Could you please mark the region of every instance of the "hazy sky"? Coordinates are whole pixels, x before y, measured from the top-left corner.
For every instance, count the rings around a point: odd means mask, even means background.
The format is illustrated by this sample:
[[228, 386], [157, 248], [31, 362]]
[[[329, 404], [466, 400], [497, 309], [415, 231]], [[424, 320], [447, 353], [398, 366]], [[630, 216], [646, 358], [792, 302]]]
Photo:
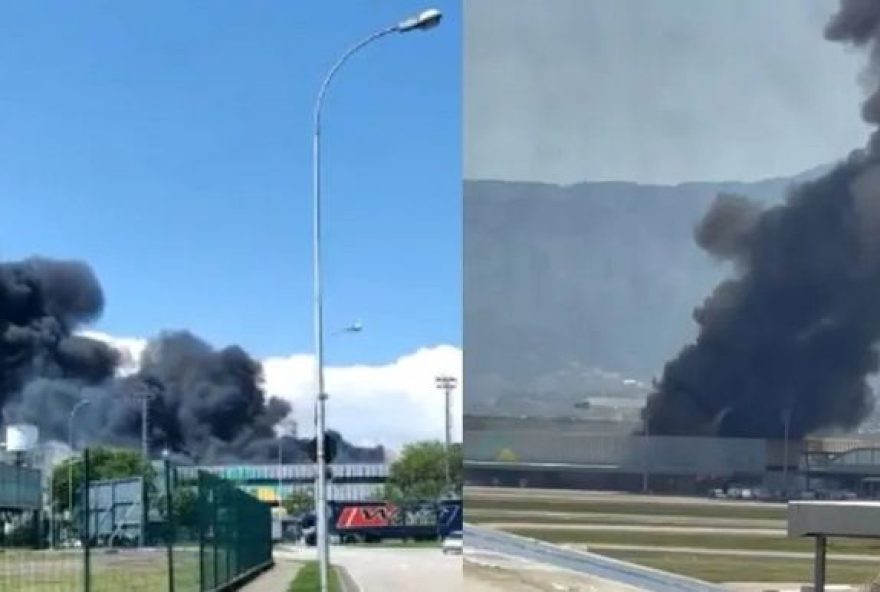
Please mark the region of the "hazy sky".
[[823, 40], [822, 28], [838, 2], [830, 0], [564, 0], [482, 0], [464, 3], [464, 167], [466, 178], [541, 181], [567, 183], [589, 180], [631, 180], [643, 182], [672, 183], [688, 180], [747, 180], [792, 174], [837, 159], [865, 142], [868, 133], [858, 114], [863, 94], [858, 77], [865, 60], [860, 53]]

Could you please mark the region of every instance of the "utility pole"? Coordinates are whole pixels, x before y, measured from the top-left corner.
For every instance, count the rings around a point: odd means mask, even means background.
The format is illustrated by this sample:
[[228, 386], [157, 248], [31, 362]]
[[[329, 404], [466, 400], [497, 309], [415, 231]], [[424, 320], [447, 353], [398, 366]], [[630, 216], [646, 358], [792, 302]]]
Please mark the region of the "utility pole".
[[645, 420], [645, 447], [643, 457], [643, 469], [642, 490], [643, 494], [647, 494], [649, 487], [649, 463], [650, 465], [649, 457], [651, 453], [651, 446], [648, 415], [646, 413]]
[[[68, 427], [68, 442], [71, 453], [75, 453], [74, 429], [74, 425], [76, 414], [81, 408], [90, 404], [90, 399], [80, 399], [73, 407], [70, 413]], [[75, 461], [73, 455], [68, 462], [68, 511], [70, 518], [71, 533], [72, 532], [74, 521], [73, 466]], [[88, 487], [88, 483], [84, 483], [84, 487]]]
[[141, 440], [142, 456], [145, 466], [149, 464], [150, 460], [149, 437], [150, 430], [149, 425], [149, 408], [150, 402], [156, 398], [164, 389], [163, 383], [154, 377], [147, 377], [141, 383], [140, 388], [136, 389], [134, 396], [141, 401]]
[[152, 393], [141, 395], [142, 411], [142, 456], [145, 463], [149, 463], [149, 402], [152, 397]]
[[48, 501], [50, 534], [50, 549], [55, 549], [56, 545], [55, 536], [55, 508], [53, 491], [54, 487], [53, 473], [54, 473], [51, 461], [44, 459], [44, 464], [47, 468]]
[[[156, 378], [147, 376], [141, 383], [139, 388], [135, 389], [134, 396], [141, 400], [141, 433], [142, 460], [145, 472], [150, 463], [149, 434], [149, 406], [151, 401], [156, 398], [164, 389], [163, 384]], [[146, 502], [142, 495], [141, 504], [141, 519], [139, 533], [139, 546], [144, 547], [146, 543], [146, 528], [148, 517]], [[145, 483], [146, 477], [146, 471], [143, 478]]]
[[791, 416], [791, 408], [787, 408], [782, 411], [782, 416], [784, 436], [783, 469], [783, 485], [787, 497], [789, 489], [788, 473], [789, 465], [789, 435]]
[[444, 392], [445, 396], [444, 413], [445, 411], [445, 472], [446, 484], [448, 492], [452, 490], [450, 461], [451, 433], [451, 392], [457, 387], [457, 378], [446, 375], [442, 375], [435, 378], [436, 387]]

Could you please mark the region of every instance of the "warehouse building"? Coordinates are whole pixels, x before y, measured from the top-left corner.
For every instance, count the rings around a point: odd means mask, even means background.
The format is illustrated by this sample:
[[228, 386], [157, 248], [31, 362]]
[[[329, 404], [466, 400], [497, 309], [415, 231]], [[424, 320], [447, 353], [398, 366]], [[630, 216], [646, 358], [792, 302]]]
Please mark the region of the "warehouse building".
[[543, 419], [535, 428], [528, 419], [506, 420], [495, 423], [485, 421], [465, 423], [465, 475], [468, 484], [543, 487], [568, 487], [611, 490], [701, 494], [734, 486], [774, 490], [845, 491], [864, 497], [880, 497], [880, 438], [874, 436], [818, 437], [792, 441], [739, 438], [652, 436], [638, 436], [613, 426], [580, 425], [575, 421], [566, 421], [552, 427]]

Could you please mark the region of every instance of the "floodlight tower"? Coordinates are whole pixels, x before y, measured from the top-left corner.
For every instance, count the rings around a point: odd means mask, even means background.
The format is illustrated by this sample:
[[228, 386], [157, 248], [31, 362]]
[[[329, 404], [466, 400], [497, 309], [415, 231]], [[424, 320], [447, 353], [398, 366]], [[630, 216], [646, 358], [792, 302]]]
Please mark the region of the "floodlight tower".
[[447, 375], [442, 375], [435, 378], [436, 387], [444, 392], [445, 398], [444, 410], [445, 414], [445, 455], [446, 459], [445, 466], [447, 490], [451, 490], [450, 452], [451, 442], [451, 394], [457, 386], [457, 378]]

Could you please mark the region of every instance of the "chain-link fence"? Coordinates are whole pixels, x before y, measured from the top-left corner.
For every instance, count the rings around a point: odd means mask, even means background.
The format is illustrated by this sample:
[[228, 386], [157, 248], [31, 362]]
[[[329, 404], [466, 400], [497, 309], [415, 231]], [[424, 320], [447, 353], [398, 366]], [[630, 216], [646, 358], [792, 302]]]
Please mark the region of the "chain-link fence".
[[180, 471], [168, 461], [134, 469], [127, 477], [100, 479], [102, 465], [88, 451], [72, 459], [41, 488], [39, 471], [0, 464], [0, 591], [33, 592], [208, 592], [232, 589], [238, 582], [272, 564], [271, 515], [269, 506], [236, 488], [232, 483], [203, 472]]

